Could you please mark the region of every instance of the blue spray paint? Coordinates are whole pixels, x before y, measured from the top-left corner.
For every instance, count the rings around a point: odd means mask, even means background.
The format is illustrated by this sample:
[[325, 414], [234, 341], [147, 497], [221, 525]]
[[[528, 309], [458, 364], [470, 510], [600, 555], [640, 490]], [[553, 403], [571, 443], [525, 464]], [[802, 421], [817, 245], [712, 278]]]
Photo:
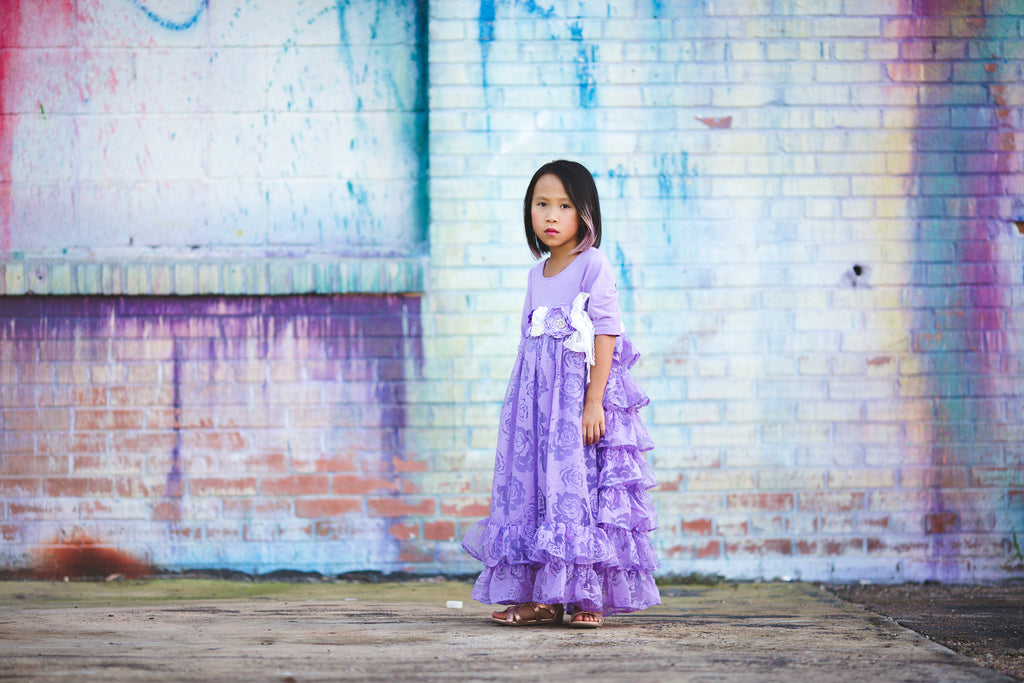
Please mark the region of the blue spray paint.
[[204, 11], [208, 9], [209, 0], [201, 0], [192, 16], [184, 21], [174, 21], [161, 16], [153, 11], [145, 4], [139, 0], [128, 0], [150, 20], [165, 29], [176, 31], [183, 31], [187, 30], [196, 24]]
[[675, 153], [667, 153], [655, 158], [654, 164], [657, 171], [658, 189], [658, 195], [665, 212], [662, 226], [666, 243], [671, 245], [672, 239], [670, 223], [681, 217], [681, 206], [690, 195], [691, 180], [696, 174], [695, 170], [690, 167], [687, 151]]
[[615, 182], [616, 194], [619, 199], [625, 199], [626, 182], [633, 173], [629, 170], [620, 164], [608, 171], [608, 177]]
[[[620, 305], [624, 319], [628, 315], [632, 319], [632, 314], [635, 310], [633, 293], [635, 286], [632, 265], [628, 260], [619, 242], [615, 242], [615, 263], [619, 273], [619, 280], [618, 285]], [[635, 327], [631, 322], [627, 327], [631, 330]]]
[[595, 106], [596, 92], [596, 81], [593, 71], [593, 64], [596, 60], [596, 46], [583, 43], [582, 26], [578, 23], [570, 27], [571, 39], [578, 44], [577, 55], [575, 59], [579, 104], [581, 108], [587, 109]]
[[[488, 110], [494, 106], [493, 94], [490, 90], [487, 73], [488, 69], [490, 45], [494, 41], [496, 16], [495, 5], [495, 0], [481, 0], [478, 16], [478, 41], [480, 46], [481, 60], [482, 84], [485, 108]], [[551, 18], [554, 14], [554, 10], [550, 8], [546, 9], [539, 7], [534, 0], [516, 1], [517, 6], [523, 7], [529, 15], [541, 18]], [[488, 132], [490, 127], [489, 116], [487, 122]]]

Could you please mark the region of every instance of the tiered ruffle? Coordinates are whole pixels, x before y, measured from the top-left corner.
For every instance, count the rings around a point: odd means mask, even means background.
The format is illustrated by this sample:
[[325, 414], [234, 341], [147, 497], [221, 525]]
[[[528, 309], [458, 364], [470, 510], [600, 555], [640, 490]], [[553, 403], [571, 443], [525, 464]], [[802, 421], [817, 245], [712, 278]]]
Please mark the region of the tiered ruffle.
[[[640, 356], [624, 334], [617, 339], [604, 400], [606, 433], [597, 446], [582, 447], [580, 456], [589, 461], [588, 473], [589, 507], [581, 522], [548, 518], [542, 513], [534, 518], [495, 519], [496, 513], [472, 527], [463, 540], [463, 549], [485, 565], [473, 588], [473, 599], [490, 604], [512, 604], [530, 601], [569, 605], [607, 615], [633, 611], [660, 604], [660, 596], [652, 574], [658, 565], [649, 533], [657, 527], [655, 508], [647, 491], [657, 483], [644, 453], [654, 446], [638, 411], [649, 401], [628, 371]], [[558, 493], [542, 491], [544, 496], [554, 496]]]

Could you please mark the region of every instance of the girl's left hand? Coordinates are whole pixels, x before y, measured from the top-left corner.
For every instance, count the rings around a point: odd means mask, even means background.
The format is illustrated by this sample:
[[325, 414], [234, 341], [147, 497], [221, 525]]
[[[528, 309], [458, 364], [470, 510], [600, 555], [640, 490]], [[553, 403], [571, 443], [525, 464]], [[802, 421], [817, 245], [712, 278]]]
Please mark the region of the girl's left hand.
[[582, 421], [582, 428], [584, 444], [596, 444], [605, 433], [606, 428], [604, 411], [601, 403], [596, 401], [586, 401], [584, 407]]

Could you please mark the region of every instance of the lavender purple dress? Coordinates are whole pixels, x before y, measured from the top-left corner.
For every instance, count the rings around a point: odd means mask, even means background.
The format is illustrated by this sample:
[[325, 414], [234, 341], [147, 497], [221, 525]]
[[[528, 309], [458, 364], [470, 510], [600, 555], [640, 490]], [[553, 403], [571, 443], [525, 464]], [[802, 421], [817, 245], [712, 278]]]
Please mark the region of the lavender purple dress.
[[[649, 534], [657, 526], [655, 511], [647, 491], [657, 483], [644, 454], [654, 446], [637, 411], [649, 402], [628, 371], [640, 356], [622, 330], [616, 289], [610, 262], [595, 248], [583, 252], [560, 273], [550, 278], [543, 276], [543, 261], [530, 271], [522, 322], [522, 337], [501, 413], [489, 517], [472, 526], [463, 540], [463, 549], [485, 565], [473, 588], [473, 599], [490, 604], [516, 604], [529, 601], [573, 605], [576, 609], [612, 614], [634, 611], [661, 603], [652, 572], [658, 566]], [[595, 333], [617, 335], [604, 401], [606, 433], [596, 445], [583, 445], [581, 420]]]

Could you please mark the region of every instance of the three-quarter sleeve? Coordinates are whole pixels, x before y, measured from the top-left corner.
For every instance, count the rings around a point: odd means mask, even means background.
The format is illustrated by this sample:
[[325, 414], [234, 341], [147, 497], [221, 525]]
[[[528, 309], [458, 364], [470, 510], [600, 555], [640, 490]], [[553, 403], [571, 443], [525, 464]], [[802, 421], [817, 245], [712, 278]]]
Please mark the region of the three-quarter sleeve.
[[600, 334], [618, 336], [622, 333], [621, 315], [616, 284], [611, 265], [606, 256], [594, 248], [595, 256], [588, 265], [587, 271], [584, 276], [583, 286], [585, 291], [589, 293], [588, 312], [593, 323], [595, 334]]

